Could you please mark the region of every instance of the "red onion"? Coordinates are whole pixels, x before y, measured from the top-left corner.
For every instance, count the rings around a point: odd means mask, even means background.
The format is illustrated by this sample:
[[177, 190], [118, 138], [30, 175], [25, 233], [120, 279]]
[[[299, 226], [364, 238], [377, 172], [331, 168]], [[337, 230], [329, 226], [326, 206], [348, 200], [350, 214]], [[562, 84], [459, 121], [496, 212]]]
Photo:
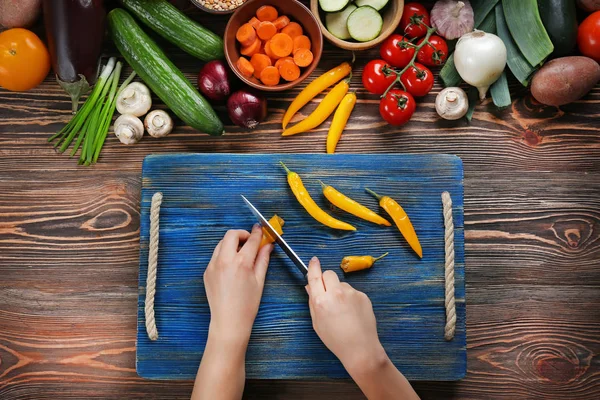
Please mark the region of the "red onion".
[[251, 129], [253, 129], [267, 117], [267, 103], [266, 99], [255, 92], [247, 89], [242, 89], [232, 94], [227, 101], [227, 106], [230, 117], [233, 123], [239, 126]]
[[230, 93], [230, 86], [228, 68], [222, 61], [218, 60], [207, 62], [200, 71], [198, 77], [198, 85], [199, 89], [205, 96], [211, 100], [219, 102], [225, 100]]

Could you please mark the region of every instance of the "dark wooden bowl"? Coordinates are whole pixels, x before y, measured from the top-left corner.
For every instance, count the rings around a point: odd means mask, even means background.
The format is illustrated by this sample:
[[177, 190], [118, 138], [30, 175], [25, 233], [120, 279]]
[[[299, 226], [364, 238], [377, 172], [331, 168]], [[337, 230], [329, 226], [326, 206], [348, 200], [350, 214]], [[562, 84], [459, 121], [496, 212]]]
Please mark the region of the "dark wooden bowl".
[[[323, 49], [323, 39], [321, 30], [317, 20], [307, 7], [295, 0], [249, 0], [237, 9], [230, 19], [226, 27], [224, 38], [225, 54], [228, 63], [230, 67], [241, 80], [250, 86], [263, 91], [281, 91], [289, 89], [297, 85], [310, 75], [319, 63]], [[250, 20], [255, 14], [257, 9], [264, 5], [271, 5], [277, 8], [280, 14], [286, 15], [293, 21], [297, 22], [303, 27], [305, 35], [309, 37], [312, 43], [311, 50], [314, 56], [312, 64], [307, 67], [301, 69], [301, 75], [297, 80], [290, 82], [283, 82], [276, 86], [267, 86], [263, 84], [257, 79], [253, 77], [249, 79], [243, 76], [238, 70], [236, 64], [240, 56], [240, 47], [235, 37], [237, 31], [240, 26]]]

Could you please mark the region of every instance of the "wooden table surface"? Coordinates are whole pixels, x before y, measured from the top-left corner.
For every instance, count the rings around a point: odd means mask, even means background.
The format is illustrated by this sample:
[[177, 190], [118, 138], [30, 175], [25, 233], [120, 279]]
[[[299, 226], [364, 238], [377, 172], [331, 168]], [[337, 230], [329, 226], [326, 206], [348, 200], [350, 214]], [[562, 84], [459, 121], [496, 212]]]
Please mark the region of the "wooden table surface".
[[[344, 153], [452, 153], [463, 158], [465, 170], [465, 201], [468, 373], [463, 381], [452, 383], [415, 383], [422, 398], [600, 399], [600, 86], [582, 100], [562, 108], [542, 107], [515, 85], [513, 106], [500, 112], [488, 101], [477, 107], [472, 123], [438, 120], [432, 103], [441, 86], [437, 82], [431, 94], [420, 101], [413, 121], [399, 129], [388, 126], [378, 117], [378, 99], [362, 90], [359, 78], [363, 65], [378, 52], [359, 53], [352, 87], [357, 91], [359, 102], [338, 149]], [[225, 137], [212, 138], [180, 125], [166, 140], [145, 139], [135, 146], [124, 146], [111, 134], [96, 167], [77, 167], [76, 160], [55, 153], [45, 140], [70, 118], [70, 101], [50, 77], [38, 88], [23, 94], [0, 90], [0, 399], [144, 398], [149, 399], [185, 399], [191, 394], [192, 382], [144, 381], [135, 373], [135, 347], [139, 237], [140, 174], [143, 157], [153, 153], [192, 152], [323, 152], [328, 123], [311, 133], [283, 139], [279, 136], [281, 116], [298, 90], [269, 95], [270, 118], [252, 133], [228, 125]], [[248, 381], [245, 394], [247, 399], [344, 399], [363, 398], [358, 388], [351, 381]], [[327, 44], [322, 61], [313, 78], [350, 55]], [[172, 48], [173, 61], [193, 80], [200, 63]], [[223, 31], [226, 18], [199, 18], [217, 31]], [[303, 110], [304, 115], [315, 107], [315, 102]]]

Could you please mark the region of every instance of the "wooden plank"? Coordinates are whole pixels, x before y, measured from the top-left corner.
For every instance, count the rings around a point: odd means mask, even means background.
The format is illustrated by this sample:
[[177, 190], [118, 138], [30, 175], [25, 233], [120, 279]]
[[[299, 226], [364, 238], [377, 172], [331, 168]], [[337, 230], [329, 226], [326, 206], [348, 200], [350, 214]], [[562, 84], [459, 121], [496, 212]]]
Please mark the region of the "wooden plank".
[[[138, 304], [137, 372], [143, 377], [155, 379], [184, 379], [194, 377], [204, 349], [210, 316], [202, 276], [214, 248], [227, 229], [250, 227], [255, 221], [239, 197], [243, 193], [267, 215], [278, 214], [286, 221], [285, 236], [302, 258], [318, 255], [326, 269], [331, 269], [356, 288], [367, 293], [373, 302], [381, 340], [392, 360], [412, 379], [457, 380], [466, 372], [464, 294], [464, 248], [462, 188], [462, 162], [454, 156], [437, 155], [277, 155], [189, 154], [185, 155], [150, 156], [144, 161], [141, 211], [140, 254], [140, 296]], [[281, 251], [271, 261], [260, 310], [249, 347], [246, 373], [249, 378], [275, 379], [348, 378], [344, 368], [322, 343], [313, 330], [302, 276]], [[358, 232], [333, 231], [313, 220], [298, 204], [288, 187], [286, 175], [279, 161], [300, 173], [308, 189], [322, 208], [331, 208], [320, 194], [320, 179], [349, 194], [358, 201], [377, 209], [377, 201], [364, 192], [365, 185], [396, 198], [409, 214], [423, 246], [424, 258], [419, 261], [395, 227], [382, 228], [336, 210], [333, 214], [357, 226]], [[456, 338], [450, 342], [444, 341], [444, 230], [440, 195], [445, 189], [453, 194], [456, 235], [456, 290], [458, 323]], [[159, 341], [148, 341], [144, 326], [144, 307], [148, 244], [150, 199], [156, 191], [162, 192], [159, 267], [155, 304]], [[343, 276], [339, 267], [340, 259], [349, 254], [378, 254], [389, 251], [390, 255], [370, 271]]]

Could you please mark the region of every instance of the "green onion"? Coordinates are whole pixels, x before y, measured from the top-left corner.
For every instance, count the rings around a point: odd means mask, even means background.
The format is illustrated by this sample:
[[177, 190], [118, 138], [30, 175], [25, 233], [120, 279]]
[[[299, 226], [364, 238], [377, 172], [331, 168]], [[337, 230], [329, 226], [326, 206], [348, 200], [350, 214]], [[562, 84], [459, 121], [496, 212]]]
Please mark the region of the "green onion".
[[495, 105], [499, 108], [504, 108], [510, 106], [512, 102], [508, 86], [508, 83], [505, 69], [500, 77], [491, 85], [490, 90], [491, 96]]
[[525, 86], [527, 86], [529, 78], [536, 69], [528, 62], [519, 49], [513, 39], [508, 28], [505, 18], [502, 4], [500, 3], [495, 7], [496, 24], [497, 34], [503, 41], [507, 49], [507, 65], [515, 77]]
[[541, 20], [536, 0], [502, 0], [502, 3], [506, 22], [513, 38], [521, 52], [531, 65], [536, 66], [542, 63], [553, 51], [554, 47], [545, 29]]
[[494, 8], [499, 1], [500, 0], [471, 0], [471, 4], [474, 12], [474, 23], [475, 28], [482, 30], [480, 27], [482, 23]]

